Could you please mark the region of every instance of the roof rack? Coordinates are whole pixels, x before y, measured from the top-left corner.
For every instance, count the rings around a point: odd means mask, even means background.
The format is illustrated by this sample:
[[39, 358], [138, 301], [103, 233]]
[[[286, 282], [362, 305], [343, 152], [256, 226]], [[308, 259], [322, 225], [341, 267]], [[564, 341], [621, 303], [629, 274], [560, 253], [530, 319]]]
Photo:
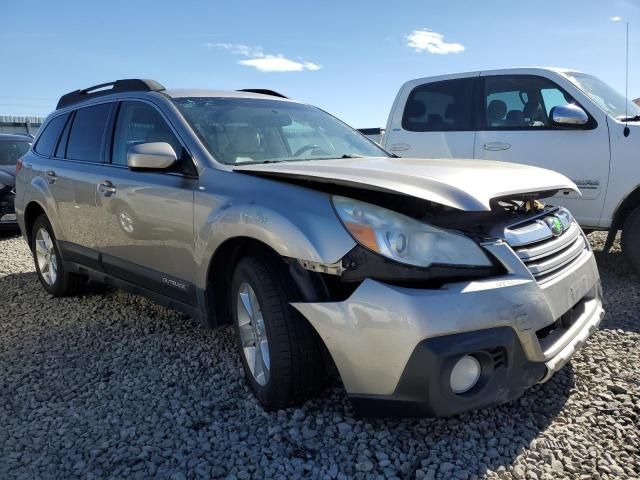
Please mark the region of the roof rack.
[[139, 91], [161, 91], [165, 90], [164, 86], [154, 80], [138, 79], [123, 79], [97, 85], [80, 90], [73, 91], [62, 96], [59, 100], [56, 109], [59, 109], [82, 101], [87, 99], [118, 92]]
[[253, 89], [249, 88], [251, 89], [243, 89], [237, 90], [241, 92], [255, 93], [265, 95], [278, 97], [287, 99], [288, 97], [278, 92], [268, 89]]

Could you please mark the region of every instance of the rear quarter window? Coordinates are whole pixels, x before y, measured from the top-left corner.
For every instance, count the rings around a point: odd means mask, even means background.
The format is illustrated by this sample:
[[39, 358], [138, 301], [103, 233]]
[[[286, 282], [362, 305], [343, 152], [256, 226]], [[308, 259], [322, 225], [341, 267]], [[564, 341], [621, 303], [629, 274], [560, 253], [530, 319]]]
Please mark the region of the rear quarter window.
[[61, 132], [64, 127], [69, 114], [63, 114], [52, 119], [47, 123], [34, 148], [37, 153], [46, 156], [51, 156], [56, 145]]

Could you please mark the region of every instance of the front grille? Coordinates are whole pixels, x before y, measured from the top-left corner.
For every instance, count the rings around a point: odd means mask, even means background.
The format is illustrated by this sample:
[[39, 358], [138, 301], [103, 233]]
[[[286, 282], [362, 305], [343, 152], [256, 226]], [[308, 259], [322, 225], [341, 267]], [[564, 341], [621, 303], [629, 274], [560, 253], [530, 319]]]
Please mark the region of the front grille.
[[505, 238], [510, 245], [538, 282], [548, 280], [559, 274], [572, 263], [577, 260], [588, 246], [587, 242], [579, 226], [573, 221], [560, 236], [554, 236], [546, 223], [540, 220], [528, 224], [505, 230]]

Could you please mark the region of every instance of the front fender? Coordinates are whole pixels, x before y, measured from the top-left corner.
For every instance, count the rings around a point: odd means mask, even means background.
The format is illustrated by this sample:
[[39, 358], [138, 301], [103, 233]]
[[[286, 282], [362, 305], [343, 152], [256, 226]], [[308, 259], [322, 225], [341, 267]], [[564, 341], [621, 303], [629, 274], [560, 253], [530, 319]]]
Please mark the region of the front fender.
[[[205, 188], [205, 192], [214, 191], [220, 194], [211, 195], [200, 190], [196, 193], [194, 213], [197, 264], [201, 266], [197, 275], [199, 287], [206, 286], [208, 266], [210, 260], [223, 242], [236, 237], [250, 238], [262, 242], [282, 256], [323, 263], [333, 263], [339, 260], [355, 246], [355, 242], [342, 225], [334, 211], [329, 195], [312, 190], [275, 181], [234, 173], [215, 172], [217, 182], [215, 186]], [[223, 185], [226, 180], [227, 188]]]

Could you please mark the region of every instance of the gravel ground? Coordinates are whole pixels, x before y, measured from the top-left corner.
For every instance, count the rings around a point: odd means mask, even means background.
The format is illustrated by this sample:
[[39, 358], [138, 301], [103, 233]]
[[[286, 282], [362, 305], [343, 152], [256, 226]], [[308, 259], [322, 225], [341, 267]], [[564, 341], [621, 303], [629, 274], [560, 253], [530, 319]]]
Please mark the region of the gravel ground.
[[[0, 478], [175, 478], [399, 478], [488, 479], [640, 478], [640, 279], [629, 271], [617, 244], [613, 254], [597, 254], [605, 291], [607, 315], [599, 331], [567, 366], [544, 385], [534, 387], [517, 402], [448, 419], [386, 420], [355, 418], [339, 383], [300, 408], [268, 414], [260, 409], [245, 386], [231, 328], [212, 331], [200, 327], [188, 317], [138, 297], [114, 291], [97, 291], [79, 298], [52, 299], [40, 288], [26, 244], [18, 237], [4, 235], [0, 237], [0, 409]], [[593, 247], [600, 250], [605, 235], [597, 233], [590, 236]]]

